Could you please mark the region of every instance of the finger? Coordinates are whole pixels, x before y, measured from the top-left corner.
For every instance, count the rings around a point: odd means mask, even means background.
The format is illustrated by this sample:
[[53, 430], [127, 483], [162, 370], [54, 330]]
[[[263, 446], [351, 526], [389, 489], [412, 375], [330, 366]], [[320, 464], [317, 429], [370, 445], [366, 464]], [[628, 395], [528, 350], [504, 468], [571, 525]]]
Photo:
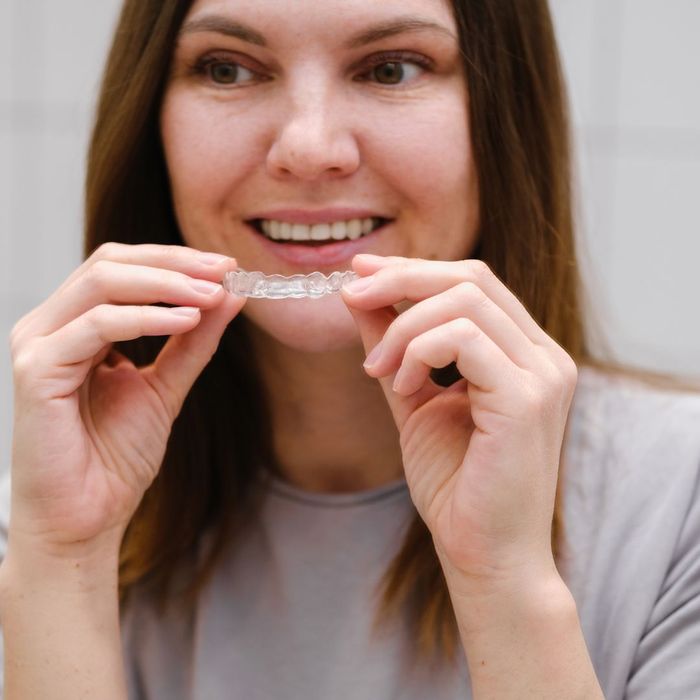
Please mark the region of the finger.
[[[160, 302], [181, 306], [195, 306], [208, 308], [219, 303], [225, 292], [219, 280], [194, 278], [183, 273], [161, 268], [102, 260], [94, 264], [60, 291], [53, 294], [42, 306], [42, 314], [36, 315], [25, 331], [33, 335], [48, 335], [95, 306], [102, 304], [131, 304], [142, 305]], [[212, 270], [207, 274], [212, 277]]]
[[158, 391], [173, 421], [179, 412], [185, 399], [193, 384], [213, 355], [217, 348], [225, 328], [244, 306], [247, 298], [227, 294], [225, 299], [217, 307], [202, 312], [202, 319], [196, 327], [188, 332], [169, 338], [151, 367], [144, 370], [144, 374]]
[[208, 279], [220, 280], [227, 267], [234, 258], [222, 254], [198, 250], [187, 246], [152, 244], [125, 244], [114, 242], [107, 242], [96, 249], [64, 282], [62, 286], [66, 286], [84, 273], [87, 268], [102, 260], [169, 269], [193, 276], [201, 276]]
[[[429, 400], [442, 391], [442, 388], [430, 380], [426, 382], [421, 390], [406, 398], [395, 393], [392, 389], [394, 374], [383, 377], [379, 377], [378, 380], [391, 410], [395, 423], [400, 431], [408, 419], [418, 407]], [[355, 321], [361, 336], [365, 351], [368, 355], [374, 349], [383, 337], [387, 329], [397, 315], [396, 310], [391, 307], [376, 310], [364, 311], [349, 307], [348, 308]]]
[[91, 365], [91, 369], [97, 366], [103, 362], [109, 364], [107, 361], [110, 357], [113, 348], [112, 344], [107, 344], [101, 351], [96, 354], [92, 360]]
[[461, 375], [470, 383], [485, 392], [500, 396], [512, 396], [514, 386], [518, 386], [516, 376], [518, 369], [499, 347], [471, 320], [464, 318], [459, 318], [433, 328], [412, 340], [407, 347], [400, 367], [394, 379], [392, 389], [400, 395], [409, 396], [420, 389], [428, 379], [431, 369], [444, 366], [455, 361]]
[[61, 294], [94, 265], [101, 261], [108, 261], [159, 268], [168, 269], [193, 277], [215, 281], [221, 281], [225, 272], [235, 267], [235, 259], [224, 255], [196, 250], [185, 246], [150, 244], [123, 244], [109, 241], [96, 249], [79, 267], [75, 269], [48, 299], [24, 316], [16, 326], [18, 340], [40, 334], [34, 330], [36, 318], [46, 318], [45, 306], [50, 303], [53, 297]]
[[381, 355], [368, 372], [373, 376], [380, 376], [397, 369], [411, 340], [433, 328], [462, 317], [470, 319], [499, 346], [512, 362], [525, 369], [536, 371], [545, 357], [544, 353], [527, 338], [518, 325], [478, 287], [470, 282], [463, 282], [417, 304], [398, 316], [388, 328], [382, 340]]
[[368, 287], [356, 295], [351, 294], [352, 284], [343, 286], [341, 293], [348, 304], [364, 309], [377, 308], [398, 303], [403, 300], [419, 301], [435, 295], [462, 282], [471, 282], [476, 285], [513, 320], [531, 342], [547, 348], [557, 345], [535, 321], [517, 298], [490, 269], [486, 264], [479, 260], [443, 261], [424, 260], [416, 258], [387, 257], [359, 254], [353, 258], [352, 267], [363, 277], [371, 275], [372, 280]]
[[108, 345], [115, 342], [129, 340], [144, 336], [159, 336], [185, 332], [195, 326], [200, 321], [200, 309], [190, 307], [166, 308], [151, 306], [124, 306], [98, 305], [45, 338], [39, 339], [38, 352], [47, 367], [65, 367], [90, 360]]

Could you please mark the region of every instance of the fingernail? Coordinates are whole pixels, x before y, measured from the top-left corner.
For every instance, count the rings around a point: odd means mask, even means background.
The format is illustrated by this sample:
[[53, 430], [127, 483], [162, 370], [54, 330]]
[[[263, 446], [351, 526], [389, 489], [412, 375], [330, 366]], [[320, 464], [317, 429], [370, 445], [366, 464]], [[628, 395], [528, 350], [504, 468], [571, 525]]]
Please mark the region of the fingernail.
[[392, 386], [392, 390], [397, 393], [399, 393], [400, 386], [403, 380], [402, 368], [400, 368], [396, 375]]
[[371, 275], [349, 282], [342, 288], [351, 294], [357, 294], [367, 289], [370, 285], [373, 279]]
[[363, 367], [370, 368], [377, 363], [381, 354], [382, 348], [382, 341], [380, 341], [372, 350], [367, 357], [364, 363], [363, 362]]
[[202, 253], [198, 256], [201, 263], [208, 265], [215, 265], [225, 261], [233, 259], [227, 256], [214, 253]]
[[215, 283], [203, 280], [196, 280], [191, 283], [191, 287], [196, 291], [208, 295], [212, 295], [216, 293], [221, 288], [220, 284]]
[[196, 315], [199, 311], [199, 307], [175, 307], [169, 309], [171, 313], [188, 317], [192, 317]]

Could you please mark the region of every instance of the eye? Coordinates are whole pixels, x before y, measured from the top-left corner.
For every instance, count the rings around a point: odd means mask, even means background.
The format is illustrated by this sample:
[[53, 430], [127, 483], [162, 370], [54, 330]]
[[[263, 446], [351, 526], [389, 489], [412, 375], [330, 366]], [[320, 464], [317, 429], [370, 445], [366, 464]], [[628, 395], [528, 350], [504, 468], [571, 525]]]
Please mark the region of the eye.
[[204, 76], [217, 85], [236, 85], [253, 81], [258, 76], [253, 71], [234, 61], [209, 58], [204, 60], [197, 64], [195, 68], [196, 72]]
[[362, 75], [357, 76], [357, 80], [374, 82], [379, 85], [387, 86], [400, 85], [413, 82], [425, 72], [431, 70], [432, 66], [431, 60], [419, 54], [400, 52], [383, 53], [370, 57], [369, 64]]
[[403, 83], [405, 77], [412, 78], [416, 77], [420, 72], [420, 68], [417, 66], [408, 62], [391, 61], [375, 66], [370, 72], [372, 76], [378, 83], [386, 85], [393, 85]]
[[253, 72], [234, 62], [218, 62], [210, 64], [209, 70], [210, 76], [214, 82], [221, 84], [233, 84], [239, 82], [245, 82], [251, 80], [254, 76]]

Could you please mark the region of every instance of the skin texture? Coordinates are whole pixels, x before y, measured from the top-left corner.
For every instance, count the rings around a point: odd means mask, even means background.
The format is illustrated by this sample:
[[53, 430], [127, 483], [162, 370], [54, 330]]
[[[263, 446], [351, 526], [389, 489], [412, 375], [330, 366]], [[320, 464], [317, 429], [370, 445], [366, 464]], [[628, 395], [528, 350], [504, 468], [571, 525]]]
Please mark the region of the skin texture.
[[[472, 676], [474, 697], [522, 698], [525, 687], [536, 698], [602, 697], [585, 647], [572, 598], [556, 570], [551, 549], [551, 527], [561, 447], [578, 371], [570, 356], [539, 327], [516, 298], [482, 262], [465, 260], [475, 243], [478, 218], [467, 114], [468, 96], [457, 50], [456, 28], [447, 3], [416, 0], [297, 2], [292, 14], [281, 0], [230, 2], [196, 1], [186, 22], [196, 23], [212, 13], [246, 24], [264, 37], [265, 48], [204, 30], [182, 34], [161, 116], [161, 127], [181, 233], [189, 245], [234, 254], [243, 268], [286, 274], [311, 271], [303, 266], [286, 266], [267, 253], [244, 220], [276, 207], [312, 210], [333, 206], [367, 207], [393, 223], [350, 264], [363, 278], [326, 300], [250, 301], [242, 311], [253, 323], [257, 356], [270, 397], [277, 455], [287, 478], [308, 490], [341, 490], [374, 486], [404, 473], [416, 508], [431, 531], [448, 584]], [[358, 79], [371, 51], [406, 51], [429, 56], [434, 70], [407, 71], [410, 78], [396, 86]], [[409, 12], [441, 26], [443, 31], [401, 33], [352, 51], [345, 47], [354, 33]], [[240, 84], [221, 86], [210, 72], [191, 71], [202, 56], [238, 62], [253, 72], [239, 71]], [[431, 382], [428, 371], [455, 361], [463, 379], [446, 389]], [[357, 333], [368, 356], [364, 371], [380, 381], [381, 395], [357, 373]]]
[[[15, 405], [12, 456], [12, 494], [8, 549], [0, 567], [0, 615], [4, 640], [4, 697], [8, 700], [51, 700], [85, 697], [126, 698], [121, 652], [117, 592], [119, 545], [126, 525], [161, 464], [171, 426], [189, 389], [211, 357], [227, 324], [239, 311], [244, 301], [225, 294], [215, 281], [236, 263], [223, 255], [212, 258], [187, 247], [104, 245], [79, 266], [51, 296], [16, 323], [11, 335]], [[112, 343], [146, 335], [170, 335], [154, 364], [139, 369], [112, 348]], [[174, 309], [151, 306], [156, 300], [175, 305]]]
[[[280, 274], [308, 273], [314, 268], [287, 264], [270, 255], [244, 221], [257, 212], [290, 207], [309, 211], [338, 206], [362, 207], [393, 221], [367, 244], [368, 253], [455, 261], [466, 256], [476, 243], [477, 193], [470, 153], [466, 87], [456, 39], [457, 30], [448, 3], [435, 1], [339, 2], [295, 2], [293, 14], [281, 0], [223, 2], [214, 0], [195, 2], [184, 25], [215, 15], [245, 23], [266, 38], [266, 48], [212, 31], [183, 32], [178, 43], [161, 116], [162, 135], [181, 232], [188, 246], [235, 256], [242, 268]], [[320, 491], [368, 488], [403, 476], [396, 426], [378, 387], [360, 368], [364, 355], [357, 327], [339, 294], [317, 300], [249, 300], [242, 312], [255, 324], [256, 351], [271, 398], [276, 451], [287, 479], [305, 488]], [[410, 15], [438, 24], [443, 30], [404, 32], [353, 50], [343, 47], [351, 36], [389, 20]], [[372, 57], [388, 51], [403, 51], [404, 81], [398, 85], [383, 85], [372, 74]], [[235, 61], [242, 67], [236, 85], [219, 85], [209, 75], [192, 70], [198, 60], [212, 57], [223, 63]], [[430, 71], [410, 62], [417, 55], [433, 62]], [[320, 271], [351, 268], [349, 260]], [[315, 445], [313, 456], [308, 453], [309, 440]]]
[[[253, 344], [271, 400], [275, 446], [287, 479], [311, 490], [354, 490], [405, 477], [416, 508], [430, 529], [446, 577], [472, 677], [473, 698], [601, 698], [571, 596], [554, 568], [549, 532], [564, 428], [576, 381], [576, 366], [482, 262], [466, 259], [476, 242], [478, 216], [467, 120], [467, 97], [449, 6], [436, 0], [297, 0], [291, 13], [288, 0], [203, 0], [193, 4], [187, 23], [213, 13], [248, 24], [265, 37], [267, 48], [210, 31], [186, 32], [179, 41], [161, 115], [162, 134], [178, 220], [187, 246], [103, 245], [46, 300], [18, 322], [10, 335], [16, 399], [12, 462], [12, 516], [7, 554], [0, 568], [0, 612], [5, 640], [5, 691], [7, 700], [88, 697], [125, 698], [117, 602], [117, 554], [124, 529], [159, 467], [173, 420], [231, 320], [242, 312], [253, 322]], [[363, 207], [392, 222], [367, 243], [367, 255], [358, 255], [339, 266], [356, 270], [370, 287], [318, 300], [244, 300], [224, 293], [218, 282], [234, 266], [286, 274], [311, 270], [279, 264], [243, 221], [267, 208], [319, 209], [331, 206]], [[351, 49], [343, 45], [357, 32], [409, 13], [443, 27], [439, 31], [404, 32]], [[153, 365], [139, 369], [112, 348], [112, 343], [146, 335], [171, 336]], [[369, 59], [380, 51], [401, 51], [405, 81], [387, 86], [377, 80]], [[241, 86], [212, 84], [210, 72], [192, 69], [214, 53], [219, 64], [235, 59], [243, 65]], [[446, 389], [432, 383], [428, 371], [455, 361], [463, 379]], [[421, 55], [432, 67], [422, 71], [410, 62]], [[155, 302], [174, 304], [176, 309], [151, 306]]]

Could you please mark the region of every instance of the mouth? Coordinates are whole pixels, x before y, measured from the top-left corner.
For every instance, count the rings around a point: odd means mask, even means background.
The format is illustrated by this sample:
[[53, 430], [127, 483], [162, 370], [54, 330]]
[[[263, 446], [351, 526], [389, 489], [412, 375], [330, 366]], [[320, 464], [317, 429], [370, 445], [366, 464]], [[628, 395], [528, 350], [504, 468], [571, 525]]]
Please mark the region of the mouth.
[[339, 221], [332, 221], [310, 225], [277, 220], [256, 218], [245, 222], [255, 231], [270, 241], [277, 244], [290, 244], [306, 247], [321, 247], [341, 242], [352, 241], [362, 238], [386, 226], [392, 220], [380, 217], [370, 217], [366, 218], [357, 218]]

